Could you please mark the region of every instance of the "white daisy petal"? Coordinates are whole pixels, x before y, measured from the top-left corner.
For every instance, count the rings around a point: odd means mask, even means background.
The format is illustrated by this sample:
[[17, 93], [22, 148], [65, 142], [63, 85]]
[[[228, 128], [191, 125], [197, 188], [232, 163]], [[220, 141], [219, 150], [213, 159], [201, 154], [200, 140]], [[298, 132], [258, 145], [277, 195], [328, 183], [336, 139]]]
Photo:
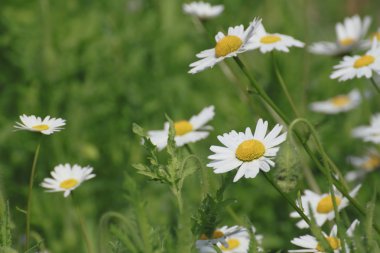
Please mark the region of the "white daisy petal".
[[274, 166], [274, 162], [269, 158], [275, 156], [279, 149], [278, 145], [286, 139], [286, 133], [280, 134], [282, 126], [276, 124], [275, 128], [266, 135], [268, 127], [268, 122], [261, 119], [259, 119], [253, 134], [250, 128], [246, 128], [244, 132], [240, 132], [232, 131], [218, 136], [219, 141], [225, 146], [211, 146], [209, 149], [215, 153], [208, 157], [212, 161], [206, 166], [213, 168], [214, 173], [225, 173], [238, 167], [238, 170], [233, 181], [235, 182], [243, 177], [248, 178], [255, 178], [261, 169], [264, 172], [268, 172], [271, 166]]
[[35, 115], [28, 116], [24, 114], [19, 117], [21, 122], [16, 122], [15, 128], [19, 130], [25, 130], [34, 132], [38, 132], [46, 135], [50, 135], [63, 129], [65, 129], [62, 127], [66, 125], [65, 120], [64, 120], [60, 118], [50, 118], [50, 116], [46, 116], [43, 120], [39, 117], [33, 116]]
[[63, 164], [65, 165], [60, 164], [55, 167], [51, 174], [53, 178], [45, 178], [41, 184], [41, 186], [55, 192], [62, 191], [64, 192], [64, 197], [68, 197], [72, 190], [73, 190], [80, 186], [81, 183], [94, 177], [95, 177], [95, 174], [91, 174], [93, 169], [92, 167], [87, 166], [83, 168], [76, 164], [72, 166], [69, 164]]

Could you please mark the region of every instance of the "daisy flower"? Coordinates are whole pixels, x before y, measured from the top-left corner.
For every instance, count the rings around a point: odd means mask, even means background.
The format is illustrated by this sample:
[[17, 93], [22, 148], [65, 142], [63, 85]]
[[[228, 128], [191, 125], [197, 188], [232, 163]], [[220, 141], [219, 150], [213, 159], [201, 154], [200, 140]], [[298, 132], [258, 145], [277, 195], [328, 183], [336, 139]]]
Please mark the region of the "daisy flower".
[[225, 58], [234, 57], [243, 52], [253, 49], [250, 40], [255, 33], [262, 20], [255, 18], [250, 24], [245, 31], [243, 25], [228, 28], [228, 34], [226, 35], [220, 32], [215, 36], [216, 43], [215, 47], [211, 49], [205, 50], [197, 54], [196, 56], [201, 59], [191, 64], [190, 65], [191, 69], [188, 73], [194, 74], [204, 70], [204, 69], [213, 67], [216, 64], [224, 60]]
[[21, 122], [17, 122], [15, 123], [17, 124], [13, 126], [18, 130], [26, 130], [35, 132], [39, 132], [46, 135], [49, 135], [55, 132], [62, 130], [64, 125], [66, 124], [64, 119], [58, 118], [50, 118], [50, 116], [46, 116], [43, 120], [39, 117], [33, 116], [35, 115], [28, 116], [24, 114], [19, 117]]
[[372, 77], [376, 73], [380, 74], [380, 48], [378, 44], [377, 40], [373, 40], [371, 49], [361, 56], [357, 55], [353, 56], [345, 56], [342, 61], [338, 65], [334, 66], [335, 71], [330, 75], [330, 79], [337, 79], [340, 81], [344, 81], [355, 78], [359, 78], [364, 77], [368, 79]]
[[[175, 133], [175, 141], [177, 146], [182, 146], [187, 143], [195, 142], [205, 138], [209, 135], [209, 130], [213, 130], [211, 126], [205, 126], [205, 124], [213, 118], [215, 114], [214, 111], [214, 106], [210, 106], [203, 109], [199, 114], [192, 117], [188, 121], [184, 120], [178, 121], [174, 123]], [[169, 122], [165, 122], [163, 130], [148, 131], [148, 135], [152, 143], [157, 146], [160, 151], [167, 146], [167, 142], [169, 133]]]
[[[287, 252], [309, 253], [313, 252], [318, 253], [324, 253], [325, 251], [322, 246], [314, 236], [309, 235], [304, 235], [294, 239], [290, 242], [295, 245], [304, 248], [302, 249], [294, 250], [290, 250]], [[340, 253], [342, 249], [341, 241], [338, 237], [337, 231], [337, 227], [335, 224], [329, 235], [323, 234], [330, 246], [334, 251], [334, 253]], [[359, 220], [354, 220], [348, 229], [347, 228], [346, 234], [349, 238], [353, 237], [355, 229], [359, 223]], [[350, 249], [346, 242], [344, 246], [346, 252], [349, 253]]]
[[249, 248], [250, 237], [248, 231], [245, 229], [241, 227], [236, 226], [229, 228], [226, 226], [223, 227], [218, 230], [225, 234], [232, 230], [232, 231], [237, 230], [238, 232], [231, 234], [228, 236], [226, 236], [226, 241], [227, 245], [223, 245], [220, 243], [217, 244], [223, 253], [247, 253]]
[[[331, 220], [335, 218], [335, 214], [334, 209], [332, 196], [328, 193], [322, 194], [320, 195], [309, 190], [305, 190], [304, 195], [301, 196], [301, 203], [304, 210], [305, 215], [311, 218], [311, 213], [315, 219], [316, 223], [319, 227], [323, 225], [327, 220]], [[335, 190], [335, 201], [337, 205], [338, 211], [340, 211], [349, 205], [349, 201], [347, 198], [343, 197], [341, 193]], [[361, 186], [362, 185], [358, 185], [348, 194], [352, 197], [355, 197]], [[296, 224], [300, 228], [308, 228], [309, 226], [303, 219]], [[300, 218], [300, 216], [297, 212], [293, 212], [289, 215], [293, 218]]]
[[183, 10], [186, 14], [198, 17], [200, 19], [204, 20], [208, 19], [213, 18], [220, 15], [223, 11], [225, 6], [221, 5], [217, 5], [213, 6], [211, 4], [201, 1], [197, 2], [192, 2], [188, 4], [183, 4]]
[[[234, 226], [230, 227], [226, 226], [220, 227], [222, 228], [217, 228], [213, 234], [213, 238], [209, 239], [204, 235], [196, 242], [196, 246], [200, 253], [217, 253], [213, 247], [215, 245], [224, 253], [247, 253], [249, 249], [250, 243], [250, 236], [249, 232], [245, 228], [238, 226]], [[262, 235], [255, 235], [256, 240], [258, 244], [260, 246], [262, 242]], [[255, 229], [256, 228], [252, 227], [253, 234], [255, 234]], [[262, 251], [260, 247], [257, 250]]]
[[351, 110], [355, 108], [360, 104], [361, 100], [361, 96], [359, 91], [355, 89], [356, 90], [352, 90], [349, 94], [345, 95], [339, 95], [329, 99], [325, 101], [315, 102], [310, 104], [310, 108], [312, 111], [324, 113], [329, 114], [336, 114], [341, 112], [345, 112]]
[[210, 148], [215, 154], [209, 156], [208, 158], [215, 161], [208, 163], [207, 166], [213, 168], [215, 174], [223, 173], [239, 168], [233, 180], [235, 182], [244, 176], [246, 178], [255, 178], [260, 170], [268, 172], [275, 163], [270, 159], [277, 155], [279, 148], [277, 146], [286, 140], [286, 133], [281, 134], [282, 126], [278, 124], [267, 135], [268, 123], [259, 118], [254, 134], [248, 126], [244, 133], [234, 131], [218, 136], [219, 141], [226, 147], [216, 146], [211, 146]]
[[380, 168], [380, 154], [377, 150], [373, 149], [370, 149], [366, 155], [362, 157], [349, 157], [349, 161], [357, 168], [355, 171], [351, 171], [347, 173], [345, 177], [347, 181], [352, 181], [363, 178], [366, 174], [374, 171]]
[[373, 115], [369, 126], [360, 126], [356, 128], [352, 131], [352, 135], [355, 137], [360, 138], [365, 141], [368, 142], [372, 142], [378, 144], [380, 143], [380, 113], [376, 113], [378, 114]]
[[259, 48], [261, 52], [262, 53], [266, 53], [271, 51], [276, 50], [284, 52], [289, 52], [289, 47], [303, 47], [304, 43], [295, 39], [294, 38], [290, 36], [277, 33], [272, 33], [274, 34], [267, 33], [263, 25], [261, 24], [257, 27], [257, 31], [251, 39], [250, 41], [252, 44], [253, 49]]
[[64, 191], [64, 197], [68, 197], [72, 190], [73, 190], [80, 186], [81, 183], [94, 177], [95, 177], [95, 174], [91, 174], [94, 168], [87, 166], [82, 168], [78, 165], [74, 164], [72, 167], [70, 164], [63, 164], [65, 165], [59, 164], [61, 165], [57, 165], [51, 173], [52, 178], [45, 178], [41, 184], [42, 187], [49, 189], [48, 192], [55, 192]]
[[356, 49], [363, 49], [367, 47], [365, 41], [362, 40], [366, 34], [370, 25], [371, 21], [371, 17], [365, 17], [362, 21], [358, 15], [353, 16], [345, 19], [344, 23], [340, 23], [336, 24], [337, 42], [321, 42], [313, 43], [309, 48], [309, 52], [316, 54], [335, 56], [342, 55], [349, 53]]

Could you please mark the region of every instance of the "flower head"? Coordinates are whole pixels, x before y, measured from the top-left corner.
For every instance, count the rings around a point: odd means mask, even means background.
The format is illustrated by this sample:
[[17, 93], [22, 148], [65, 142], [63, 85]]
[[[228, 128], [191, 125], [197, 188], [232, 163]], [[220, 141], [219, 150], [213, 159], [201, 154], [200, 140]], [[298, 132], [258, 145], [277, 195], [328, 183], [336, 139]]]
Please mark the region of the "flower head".
[[81, 183], [94, 177], [95, 177], [95, 174], [91, 174], [94, 168], [87, 166], [82, 168], [78, 165], [74, 164], [72, 167], [70, 164], [63, 164], [65, 165], [59, 164], [61, 165], [57, 165], [51, 173], [52, 178], [45, 178], [41, 185], [42, 187], [47, 188], [49, 192], [53, 192], [64, 191], [64, 197], [67, 197], [70, 193], [72, 191], [81, 185]]
[[197, 2], [192, 2], [188, 4], [183, 4], [183, 11], [187, 14], [198, 17], [200, 19], [204, 20], [208, 19], [213, 18], [220, 15], [223, 11], [225, 6], [221, 5], [217, 5], [213, 6], [211, 4], [201, 1]]
[[334, 66], [335, 71], [330, 75], [330, 79], [337, 79], [340, 81], [344, 81], [355, 78], [359, 78], [364, 77], [368, 79], [372, 77], [376, 73], [380, 73], [380, 48], [376, 39], [375, 41], [374, 39], [371, 49], [361, 56], [357, 55], [353, 56], [345, 56], [342, 61], [338, 65]]
[[[315, 219], [317, 226], [322, 226], [327, 220], [331, 220], [335, 218], [335, 215], [333, 202], [333, 198], [330, 193], [320, 194], [315, 193], [309, 190], [305, 190], [304, 195], [301, 196], [301, 203], [304, 210], [305, 215], [311, 218], [311, 214]], [[338, 211], [340, 211], [349, 205], [349, 201], [347, 198], [343, 197], [341, 193], [335, 190], [335, 202], [337, 206]], [[362, 185], [358, 185], [348, 194], [352, 197], [356, 196], [357, 193]], [[303, 219], [296, 224], [300, 228], [308, 228], [309, 226]], [[297, 212], [293, 212], [289, 215], [294, 218], [300, 218], [300, 216]]]
[[336, 30], [337, 38], [336, 42], [321, 42], [313, 43], [309, 48], [310, 53], [318, 54], [334, 56], [343, 55], [351, 52], [356, 49], [363, 49], [367, 47], [365, 42], [363, 39], [367, 32], [371, 21], [371, 17], [365, 17], [362, 21], [358, 15], [354, 15], [356, 16], [346, 18], [343, 23], [336, 24]]
[[235, 182], [244, 176], [246, 178], [254, 178], [261, 171], [268, 172], [275, 163], [270, 159], [276, 155], [279, 149], [277, 146], [286, 140], [286, 133], [281, 134], [282, 126], [278, 124], [267, 135], [268, 122], [261, 119], [258, 120], [254, 134], [248, 126], [244, 133], [234, 131], [218, 136], [219, 141], [226, 147], [216, 146], [211, 146], [210, 150], [216, 153], [207, 157], [213, 161], [206, 166], [214, 168], [214, 173], [224, 173], [232, 170], [238, 167], [238, 170], [233, 181]]
[[352, 131], [352, 135], [357, 138], [361, 138], [363, 140], [367, 142], [372, 142], [378, 144], [380, 143], [380, 113], [377, 113], [372, 116], [371, 120], [370, 125], [366, 126], [360, 126], [356, 128]]
[[352, 90], [349, 94], [345, 95], [339, 95], [329, 99], [325, 101], [315, 102], [310, 105], [310, 109], [313, 111], [318, 112], [329, 114], [336, 114], [341, 112], [345, 112], [351, 110], [355, 108], [360, 104], [361, 100], [361, 96], [359, 91], [355, 89], [356, 90]]
[[380, 154], [377, 150], [373, 149], [369, 149], [371, 150], [368, 150], [367, 154], [362, 157], [349, 157], [349, 159], [350, 163], [356, 167], [356, 170], [348, 172], [345, 177], [347, 181], [352, 181], [363, 178], [365, 175], [378, 169], [380, 169]]
[[216, 43], [215, 47], [211, 49], [205, 50], [196, 55], [199, 59], [202, 59], [190, 64], [191, 69], [188, 73], [194, 74], [204, 70], [204, 69], [212, 67], [219, 62], [223, 61], [226, 58], [237, 56], [239, 54], [252, 49], [252, 43], [250, 40], [256, 31], [257, 28], [261, 21], [260, 19], [255, 18], [250, 24], [245, 31], [243, 25], [228, 28], [228, 34], [226, 35], [220, 32], [215, 36]]
[[[313, 236], [309, 235], [305, 235], [294, 239], [290, 242], [295, 245], [303, 248], [304, 249], [292, 250], [287, 251], [290, 252], [309, 253], [313, 252], [318, 253], [322, 253], [326, 252], [323, 247], [321, 243]], [[335, 224], [329, 235], [324, 234], [325, 238], [330, 246], [334, 251], [334, 253], [340, 253], [342, 249], [342, 244], [340, 238], [338, 238], [337, 227]], [[350, 238], [352, 238], [355, 229], [359, 223], [359, 220], [354, 220], [348, 229], [347, 228], [346, 235]], [[347, 243], [345, 243], [345, 252], [349, 253], [350, 249]]]
[[252, 49], [254, 49], [259, 48], [262, 54], [263, 53], [269, 52], [275, 50], [285, 52], [289, 52], [289, 47], [303, 47], [304, 43], [295, 39], [294, 38], [290, 36], [277, 33], [272, 33], [274, 34], [267, 33], [263, 25], [261, 24], [257, 27], [257, 31], [254, 35], [250, 40], [252, 44]]
[[[215, 245], [224, 253], [247, 253], [249, 249], [250, 240], [250, 236], [248, 231], [244, 228], [239, 226], [234, 226], [230, 227], [224, 226], [215, 230], [212, 238], [207, 238], [204, 234], [196, 243], [196, 247], [200, 253], [217, 253], [213, 247]], [[260, 246], [263, 239], [261, 235], [255, 235], [256, 240]], [[252, 229], [253, 235], [255, 232], [254, 227]], [[260, 247], [259, 246], [259, 251], [262, 251]]]
[[14, 127], [18, 130], [26, 130], [35, 132], [39, 132], [46, 135], [49, 135], [55, 132], [62, 130], [64, 125], [66, 124], [64, 119], [58, 118], [50, 118], [50, 116], [46, 116], [43, 120], [39, 117], [33, 116], [35, 115], [28, 116], [24, 114], [20, 116], [20, 119], [21, 123], [16, 121], [16, 125]]
[[[215, 114], [214, 111], [214, 106], [210, 106], [203, 109], [199, 114], [192, 117], [188, 120], [183, 120], [174, 122], [175, 134], [176, 132], [175, 141], [177, 146], [182, 146], [185, 144], [198, 141], [205, 138], [209, 135], [209, 131], [213, 128], [209, 126], [204, 125], [213, 118]], [[166, 147], [169, 133], [169, 122], [165, 122], [163, 130], [148, 131], [149, 137], [153, 144], [157, 146], [161, 150]]]

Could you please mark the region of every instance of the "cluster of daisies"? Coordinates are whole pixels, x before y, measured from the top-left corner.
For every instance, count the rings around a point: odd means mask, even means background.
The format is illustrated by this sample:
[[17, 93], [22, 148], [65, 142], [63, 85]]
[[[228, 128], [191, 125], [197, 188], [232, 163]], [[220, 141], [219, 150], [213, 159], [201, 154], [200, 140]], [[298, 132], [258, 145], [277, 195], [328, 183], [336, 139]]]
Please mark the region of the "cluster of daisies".
[[[207, 157], [211, 160], [207, 165], [217, 174], [236, 170], [233, 183], [243, 178], [255, 178], [261, 170], [264, 174], [276, 165], [273, 159], [279, 150], [279, 145], [285, 141], [287, 133], [282, 131], [283, 126], [277, 124], [272, 129], [268, 129], [268, 122], [259, 118], [254, 131], [249, 127], [240, 132], [233, 130], [216, 137], [222, 145], [214, 145], [209, 148], [214, 153]], [[336, 25], [337, 40], [333, 42], [322, 42], [314, 43], [308, 47], [309, 52], [317, 54], [333, 56], [344, 56], [343, 60], [335, 66], [330, 78], [342, 81], [364, 77], [373, 81], [376, 89], [376, 79], [380, 73], [380, 46], [377, 41], [380, 37], [380, 31], [366, 39], [366, 35], [371, 22], [369, 16], [362, 19], [358, 16], [353, 16]], [[257, 49], [262, 53], [275, 51], [289, 52], [290, 47], [305, 47], [304, 43], [290, 36], [278, 33], [267, 33], [260, 19], [255, 18], [246, 29], [241, 25], [229, 28], [226, 34], [219, 32], [215, 37], [215, 47], [201, 52], [196, 55], [199, 60], [191, 64], [189, 73], [194, 74], [212, 67], [227, 58], [236, 57], [243, 52]], [[334, 220], [336, 214], [349, 205], [350, 201], [334, 188], [334, 195], [330, 192], [321, 194], [306, 190], [297, 204], [308, 218], [315, 221], [320, 228], [328, 221]], [[218, 247], [222, 252], [241, 253], [248, 252], [250, 238], [246, 228], [235, 226], [230, 228], [226, 227], [216, 229], [213, 235], [209, 238], [203, 234], [195, 244], [200, 253], [212, 253], [217, 252], [214, 247]], [[180, 147], [207, 137], [212, 127], [207, 124], [215, 115], [213, 106], [209, 106], [188, 120], [179, 120], [174, 123], [176, 145]], [[309, 105], [312, 111], [329, 114], [335, 114], [351, 110], [359, 106], [362, 100], [370, 96], [370, 92], [360, 92], [357, 88], [346, 94], [338, 95], [325, 101], [315, 102]], [[374, 147], [363, 157], [352, 157], [348, 159], [358, 170], [347, 173], [346, 178], [349, 182], [360, 179], [367, 173], [380, 167], [380, 154]], [[222, 5], [213, 6], [208, 3], [200, 2], [195, 2], [188, 4], [184, 4], [183, 9], [185, 13], [196, 17], [203, 21], [220, 15], [224, 9]], [[367, 142], [380, 143], [380, 114], [374, 114], [369, 126], [361, 126], [353, 130], [352, 135]], [[294, 239], [290, 242], [302, 249], [289, 250], [289, 252], [326, 252], [321, 243], [313, 235], [305, 235]], [[329, 233], [322, 233], [330, 247], [336, 252], [340, 252], [344, 248], [344, 252], [351, 252], [348, 242], [338, 237], [336, 224]], [[166, 122], [163, 130], [148, 131], [151, 140], [160, 150], [166, 147], [170, 123]], [[346, 237], [351, 238], [359, 220], [354, 220], [346, 231]], [[309, 229], [309, 224], [303, 219], [296, 224], [299, 229]], [[356, 196], [361, 186], [357, 185], [349, 194], [352, 198]], [[346, 55], [361, 50], [367, 50], [364, 54], [351, 56]], [[292, 212], [289, 217], [301, 219], [300, 213]], [[255, 236], [256, 240], [261, 244], [262, 236]]]
[[[56, 165], [51, 173], [51, 178], [45, 178], [41, 184], [41, 186], [47, 189], [51, 192], [57, 192], [64, 191], [64, 197], [69, 196], [70, 192], [78, 187], [85, 181], [95, 177], [95, 174], [92, 174], [93, 168], [89, 166], [82, 167], [76, 164], [72, 165], [68, 164], [60, 164]], [[54, 133], [62, 130], [66, 124], [66, 120], [59, 118], [51, 118], [49, 115], [42, 119], [33, 115], [29, 116], [25, 115], [20, 115], [20, 122], [16, 122], [15, 128], [18, 130], [25, 130], [40, 133], [46, 135], [50, 135]]]

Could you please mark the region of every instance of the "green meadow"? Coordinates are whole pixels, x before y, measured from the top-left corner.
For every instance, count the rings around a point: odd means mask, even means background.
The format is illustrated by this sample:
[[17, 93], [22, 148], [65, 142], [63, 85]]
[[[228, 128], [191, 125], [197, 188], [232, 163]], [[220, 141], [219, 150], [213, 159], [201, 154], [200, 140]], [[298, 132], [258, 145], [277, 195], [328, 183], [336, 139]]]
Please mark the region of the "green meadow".
[[[244, 178], [232, 183], [237, 170], [217, 175], [208, 167], [211, 145], [223, 146], [216, 137], [234, 130], [242, 132], [249, 126], [253, 132], [259, 118], [268, 121], [270, 130], [278, 123], [285, 126], [283, 132], [290, 126], [270, 108], [252, 88], [249, 80], [232, 58], [194, 75], [188, 73], [197, 53], [215, 46], [214, 36], [220, 31], [226, 32], [229, 27], [243, 24], [246, 28], [255, 17], [260, 17], [268, 32], [287, 34], [305, 43], [305, 48], [291, 47], [289, 53], [279, 52], [263, 54], [256, 49], [238, 55], [258, 84], [291, 122], [297, 119], [279, 83], [273, 63], [273, 56], [301, 118], [307, 119], [317, 132], [314, 136], [302, 122], [294, 127], [300, 134], [301, 142], [292, 134], [280, 147], [281, 158], [272, 158], [277, 163], [266, 175], [274, 180], [290, 200], [296, 203], [305, 189], [310, 189], [308, 177], [314, 179], [323, 194], [331, 190], [337, 168], [343, 176], [356, 168], [348, 161], [348, 156], [363, 156], [369, 148], [380, 150], [380, 145], [352, 137], [351, 132], [356, 127], [369, 124], [371, 115], [380, 112], [380, 96], [367, 78], [357, 78], [343, 82], [329, 78], [334, 68], [343, 58], [312, 54], [306, 48], [314, 41], [336, 41], [335, 24], [356, 14], [373, 18], [368, 34], [374, 33], [380, 26], [380, 2], [372, 0], [323, 1], [301, 0], [232, 0], [211, 0], [210, 4], [224, 4], [224, 10], [221, 15], [202, 23], [182, 11], [184, 1], [172, 0], [71, 0], [63, 1], [41, 0], [32, 1], [0, 0], [0, 168], [0, 253], [29, 252], [74, 253], [197, 253], [195, 243], [203, 233], [195, 224], [203, 219], [217, 227], [240, 225], [248, 228], [254, 224], [257, 234], [263, 235], [262, 248], [267, 252], [283, 252], [300, 248], [290, 243], [294, 237], [321, 232], [313, 223], [313, 230], [296, 228], [297, 219], [289, 218], [293, 208], [266, 179], [262, 170], [255, 178]], [[345, 230], [354, 219], [359, 219], [360, 223], [351, 241], [356, 247], [347, 252], [380, 252], [380, 230], [376, 232], [380, 211], [377, 196], [380, 179], [378, 170], [354, 182], [347, 182], [347, 189], [352, 189], [359, 183], [363, 185], [355, 198], [362, 210], [351, 203], [340, 212], [339, 232]], [[177, 148], [171, 143], [168, 149], [156, 152], [142, 136], [150, 130], [161, 130], [168, 118], [175, 122], [188, 119], [210, 105], [215, 106], [215, 117], [208, 123], [213, 129], [205, 139]], [[58, 164], [66, 163], [92, 166], [96, 177], [83, 183], [65, 199], [62, 192], [47, 192], [40, 184]], [[356, 88], [369, 93], [357, 108], [343, 113], [329, 115], [311, 111], [309, 104], [349, 92]], [[27, 131], [15, 131], [14, 126], [22, 114], [66, 119], [64, 129], [51, 135]], [[26, 219], [30, 176], [36, 148], [40, 144], [30, 208], [30, 243], [26, 245]], [[169, 170], [183, 170], [172, 183], [136, 170], [137, 164], [148, 166], [156, 176], [157, 168]], [[204, 198], [210, 196], [215, 201], [222, 185], [224, 203], [206, 208]], [[323, 225], [322, 230], [328, 233], [334, 224], [334, 219]], [[316, 161], [306, 152], [302, 143], [307, 144]], [[331, 161], [326, 163], [318, 141]], [[248, 252], [258, 252], [253, 242]], [[329, 177], [316, 165], [321, 163]]]

